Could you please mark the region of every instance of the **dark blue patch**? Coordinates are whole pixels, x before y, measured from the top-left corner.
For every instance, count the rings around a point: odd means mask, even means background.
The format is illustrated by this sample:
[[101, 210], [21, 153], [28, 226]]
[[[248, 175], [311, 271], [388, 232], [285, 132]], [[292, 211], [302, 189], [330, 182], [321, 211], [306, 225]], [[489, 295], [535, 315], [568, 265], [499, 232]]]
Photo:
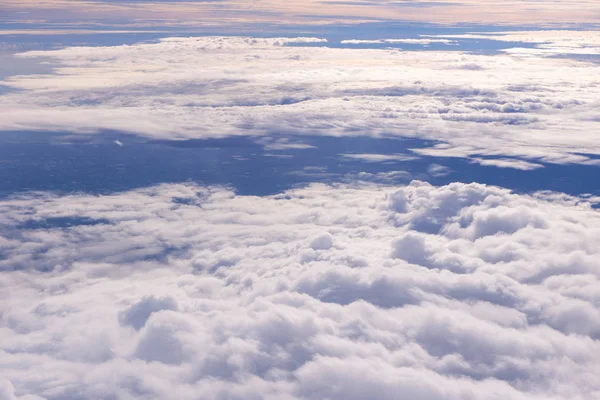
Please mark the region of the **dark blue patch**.
[[29, 220], [18, 226], [18, 229], [25, 229], [29, 230], [34, 229], [43, 229], [66, 228], [80, 226], [90, 226], [102, 224], [109, 224], [110, 222], [104, 219], [94, 219], [83, 217], [55, 217], [53, 218], [49, 218], [38, 220]]
[[[545, 168], [529, 171], [478, 165], [461, 158], [423, 157], [409, 161], [391, 161], [373, 163], [342, 157], [341, 154], [362, 153], [412, 155], [409, 149], [431, 147], [435, 142], [413, 139], [394, 139], [390, 138], [294, 136], [288, 140], [315, 146], [309, 149], [265, 150], [258, 142], [265, 139], [247, 137], [183, 141], [145, 141], [139, 138], [111, 134], [92, 136], [78, 142], [71, 137], [28, 133], [21, 136], [13, 132], [14, 142], [4, 135], [0, 148], [0, 195], [5, 196], [24, 191], [84, 192], [102, 194], [166, 183], [192, 182], [207, 185], [224, 185], [232, 187], [240, 194], [264, 195], [278, 193], [295, 186], [315, 182], [333, 182], [363, 179], [401, 184], [417, 178], [439, 186], [452, 182], [477, 182], [506, 187], [524, 193], [542, 190], [552, 190], [576, 195], [587, 193], [600, 196], [600, 182], [597, 178], [599, 167], [586, 165], [561, 165], [542, 163]], [[444, 166], [451, 172], [444, 176], [430, 169], [433, 164]], [[186, 204], [187, 200], [174, 199], [175, 203]], [[120, 140], [122, 148], [111, 140]]]

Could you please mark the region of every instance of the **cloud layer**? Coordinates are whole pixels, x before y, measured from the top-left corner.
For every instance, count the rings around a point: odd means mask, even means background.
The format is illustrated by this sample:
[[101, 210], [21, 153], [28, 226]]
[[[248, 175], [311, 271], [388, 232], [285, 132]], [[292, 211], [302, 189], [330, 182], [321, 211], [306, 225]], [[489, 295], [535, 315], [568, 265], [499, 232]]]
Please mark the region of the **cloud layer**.
[[[56, 130], [89, 133], [117, 130], [155, 138], [198, 138], [234, 135], [316, 134], [341, 136], [358, 135], [413, 137], [439, 141], [439, 145], [419, 151], [426, 155], [472, 158], [475, 163], [490, 157], [507, 158], [507, 165], [533, 167], [540, 163], [568, 163], [597, 164], [600, 153], [600, 113], [600, 66], [594, 63], [547, 56], [544, 51], [571, 53], [575, 49], [591, 49], [598, 40], [598, 32], [541, 32], [538, 40], [543, 47], [500, 54], [479, 55], [455, 51], [402, 51], [398, 49], [343, 49], [326, 47], [322, 38], [287, 38], [264, 39], [232, 37], [173, 38], [158, 43], [108, 47], [74, 47], [53, 51], [24, 52], [20, 57], [48, 59], [57, 66], [53, 74], [13, 76], [1, 83], [14, 90], [0, 97], [0, 130]], [[524, 32], [514, 40], [531, 38], [534, 33]]]
[[67, 0], [3, 0], [5, 15], [28, 22], [46, 21], [64, 27], [65, 22], [77, 24], [94, 22], [127, 27], [149, 26], [200, 27], [220, 30], [252, 26], [251, 30], [256, 30], [259, 24], [274, 26], [288, 24], [312, 24], [351, 23], [369, 21], [413, 21], [449, 24], [466, 23], [516, 25], [548, 25], [562, 27], [585, 23], [597, 23], [600, 8], [596, 0], [578, 0], [576, 8], [571, 0], [459, 0], [310, 0], [293, 3], [275, 0], [95, 0], [74, 2]]
[[225, 189], [187, 185], [165, 185], [107, 196], [26, 194], [0, 202], [0, 291], [5, 294], [0, 305], [0, 399], [138, 399], [395, 399], [399, 397], [426, 399], [599, 399], [600, 349], [600, 215], [586, 200], [549, 192], [528, 196], [478, 184], [453, 184], [439, 188], [416, 181], [405, 187], [315, 185], [269, 197], [239, 196]]
[[435, 39], [434, 35], [431, 40], [472, 39], [476, 40], [479, 39], [512, 42], [530, 43], [535, 44], [535, 49], [527, 48], [519, 48], [506, 50], [510, 53], [528, 53], [550, 55], [562, 55], [566, 54], [587, 55], [600, 55], [600, 35], [598, 31], [570, 31], [566, 30], [562, 31], [546, 30], [548, 31], [524, 31], [502, 32], [454, 35], [442, 35], [442, 39]]

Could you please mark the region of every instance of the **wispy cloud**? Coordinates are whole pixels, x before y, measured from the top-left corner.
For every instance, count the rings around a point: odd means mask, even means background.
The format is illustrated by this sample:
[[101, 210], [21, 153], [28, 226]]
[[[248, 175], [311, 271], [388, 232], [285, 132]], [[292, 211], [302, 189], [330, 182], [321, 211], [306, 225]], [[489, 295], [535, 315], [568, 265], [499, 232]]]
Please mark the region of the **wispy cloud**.
[[514, 159], [505, 158], [491, 159], [485, 159], [476, 157], [472, 158], [472, 162], [485, 166], [491, 166], [503, 168], [510, 168], [524, 170], [532, 170], [536, 169], [543, 168], [543, 165]]
[[372, 163], [385, 162], [404, 162], [413, 160], [418, 159], [418, 157], [404, 154], [383, 154], [361, 153], [351, 154], [339, 154], [344, 159], [356, 160], [366, 162]]

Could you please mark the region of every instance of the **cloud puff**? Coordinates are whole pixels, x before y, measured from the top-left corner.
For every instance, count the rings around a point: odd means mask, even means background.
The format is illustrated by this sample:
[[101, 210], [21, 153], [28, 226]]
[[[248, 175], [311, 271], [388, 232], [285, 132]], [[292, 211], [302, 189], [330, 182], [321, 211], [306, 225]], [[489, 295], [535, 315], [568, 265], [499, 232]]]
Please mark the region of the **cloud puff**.
[[[49, 57], [56, 66], [55, 73], [17, 76], [5, 79], [1, 84], [17, 89], [0, 96], [0, 130], [64, 130], [86, 134], [115, 130], [153, 138], [178, 139], [241, 135], [361, 135], [421, 138], [438, 142], [436, 146], [417, 150], [423, 155], [485, 159], [490, 157], [513, 160], [501, 164], [506, 167], [529, 168], [542, 163], [560, 163], [597, 164], [600, 153], [598, 103], [600, 66], [594, 63], [526, 54], [472, 54], [448, 51], [408, 52], [391, 49], [342, 49], [319, 46], [321, 38], [284, 38], [204, 37], [163, 39], [158, 43], [105, 47], [74, 47], [51, 51], [35, 51], [20, 54], [23, 58]], [[283, 143], [275, 140], [270, 146], [282, 148], [300, 145], [295, 142]], [[540, 33], [539, 41], [549, 36]]]
[[26, 193], [0, 202], [0, 291], [6, 295], [0, 305], [1, 399], [129, 398], [230, 399], [395, 399], [399, 396], [424, 399], [594, 399], [599, 392], [600, 310], [600, 214], [587, 200], [554, 193], [518, 195], [497, 187], [455, 183], [439, 188], [419, 181], [395, 188], [366, 184], [311, 186], [268, 197], [239, 196], [223, 188], [188, 185], [166, 185], [104, 196]]
[[164, 310], [177, 310], [177, 303], [173, 298], [169, 297], [157, 298], [153, 296], [147, 296], [134, 304], [126, 310], [119, 314], [119, 319], [122, 325], [129, 325], [138, 330], [142, 328], [153, 313]]

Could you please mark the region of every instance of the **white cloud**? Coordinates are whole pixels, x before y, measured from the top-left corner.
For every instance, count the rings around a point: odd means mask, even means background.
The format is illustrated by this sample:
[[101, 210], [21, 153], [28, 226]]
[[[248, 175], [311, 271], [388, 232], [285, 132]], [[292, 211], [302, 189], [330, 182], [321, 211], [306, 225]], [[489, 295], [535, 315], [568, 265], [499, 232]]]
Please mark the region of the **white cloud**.
[[391, 43], [409, 44], [424, 45], [428, 45], [436, 43], [451, 45], [456, 44], [456, 42], [452, 40], [446, 39], [436, 39], [424, 38], [416, 39], [413, 38], [409, 39], [388, 39], [384, 42]]
[[131, 307], [119, 314], [119, 319], [122, 325], [128, 325], [138, 330], [142, 328], [146, 323], [148, 319], [153, 313], [164, 310], [177, 310], [177, 302], [171, 297], [157, 298], [153, 296], [148, 296], [143, 298], [138, 302], [132, 305]]
[[341, 136], [364, 135], [421, 138], [441, 142], [434, 147], [416, 150], [421, 155], [474, 158], [509, 158], [532, 163], [599, 163], [594, 157], [600, 155], [598, 102], [600, 66], [586, 62], [532, 55], [506, 54], [477, 55], [460, 52], [409, 52], [385, 49], [339, 49], [316, 46], [297, 47], [303, 43], [320, 43], [320, 39], [302, 38], [261, 39], [238, 37], [167, 38], [158, 43], [105, 47], [75, 47], [52, 51], [24, 52], [21, 57], [50, 57], [57, 66], [54, 74], [13, 76], [1, 83], [18, 90], [0, 95], [0, 130], [65, 130], [88, 134], [114, 130], [155, 138], [176, 139], [252, 135], [286, 136], [307, 134]]
[[385, 43], [385, 41], [380, 39], [367, 40], [365, 39], [348, 39], [340, 41], [340, 43], [345, 44], [381, 44]]
[[430, 164], [428, 168], [428, 172], [431, 176], [438, 177], [449, 175], [452, 171], [450, 168], [442, 165], [437, 164], [433, 163], [435, 164]]
[[[503, 189], [476, 184], [454, 183], [440, 188], [415, 181], [408, 186], [396, 188], [368, 184], [314, 185], [269, 197], [239, 196], [225, 189], [187, 185], [166, 185], [107, 196], [28, 194], [0, 201], [0, 291], [6, 294], [0, 306], [0, 394], [5, 399], [64, 398], [293, 399], [393, 399], [401, 396], [425, 399], [594, 399], [599, 392], [600, 310], [600, 213], [585, 200], [556, 193], [517, 195]], [[27, 229], [28, 222], [42, 220], [54, 228]], [[71, 218], [71, 227], [61, 226], [61, 218]]]
[[492, 166], [502, 168], [510, 168], [522, 170], [533, 170], [543, 168], [543, 165], [535, 163], [527, 162], [522, 160], [518, 160], [505, 158], [493, 159], [474, 158], [471, 160], [475, 163], [485, 166]]
[[434, 35], [430, 37], [439, 37], [457, 39], [480, 39], [509, 42], [529, 43], [534, 44], [534, 48], [512, 48], [503, 51], [515, 54], [554, 55], [574, 54], [577, 55], [600, 55], [600, 30], [545, 30], [540, 31], [517, 31], [486, 33], [476, 33], [453, 35]]
[[361, 181], [365, 182], [388, 183], [396, 184], [401, 183], [405, 183], [409, 182], [412, 178], [410, 173], [406, 171], [401, 171], [393, 170], [391, 171], [372, 173], [362, 171], [356, 174], [348, 174], [343, 177], [349, 182]]
[[417, 39], [413, 38], [405, 38], [401, 39], [378, 39], [372, 40], [352, 39], [342, 40], [341, 43], [344, 44], [381, 44], [385, 43], [394, 44], [408, 44], [425, 45], [429, 45], [434, 43], [438, 43], [450, 45], [456, 43], [455, 41], [448, 39], [422, 38]]
[[356, 160], [370, 163], [387, 162], [404, 162], [413, 160], [418, 159], [418, 157], [402, 154], [386, 154], [364, 153], [350, 153], [346, 154], [340, 154], [343, 158], [352, 160]]
[[314, 148], [316, 147], [305, 143], [297, 141], [292, 141], [288, 138], [277, 138], [265, 137], [257, 140], [258, 143], [263, 145], [265, 150], [269, 151], [288, 150], [301, 150]]

